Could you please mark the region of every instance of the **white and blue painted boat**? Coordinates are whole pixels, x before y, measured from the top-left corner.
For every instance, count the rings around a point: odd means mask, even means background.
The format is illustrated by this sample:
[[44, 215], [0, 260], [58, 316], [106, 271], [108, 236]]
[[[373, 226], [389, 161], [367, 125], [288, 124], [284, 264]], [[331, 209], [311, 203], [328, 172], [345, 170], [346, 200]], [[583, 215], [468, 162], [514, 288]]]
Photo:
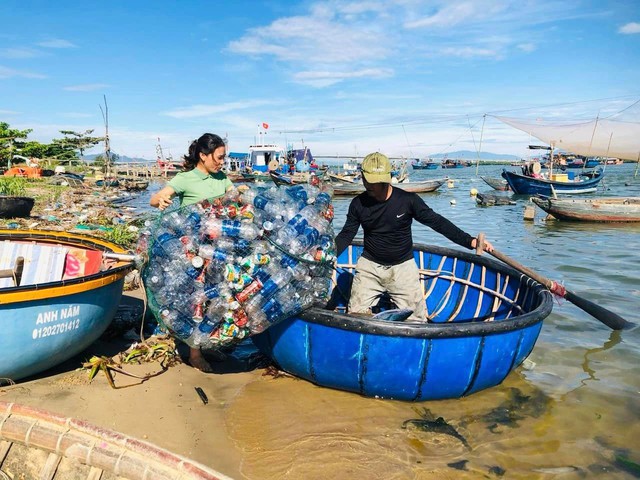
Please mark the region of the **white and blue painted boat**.
[[100, 239], [84, 235], [42, 230], [0, 230], [0, 299], [0, 380], [18, 380], [44, 371], [59, 364], [81, 352], [102, 335], [114, 317], [122, 295], [125, 275], [133, 268], [132, 256], [116, 244]]
[[[598, 185], [604, 176], [604, 171], [599, 169], [575, 176], [573, 180], [569, 178], [569, 174], [556, 174], [555, 179], [550, 179], [539, 177], [538, 178], [511, 171], [505, 170], [501, 174], [515, 194], [554, 196], [554, 194], [577, 194], [592, 193], [597, 191]], [[562, 175], [561, 179], [558, 178]]]
[[414, 258], [420, 270], [429, 322], [391, 321], [345, 313], [351, 276], [362, 250], [362, 242], [357, 242], [340, 255], [334, 276], [332, 296], [326, 308], [311, 308], [302, 314], [274, 325], [253, 338], [256, 345], [285, 371], [321, 386], [354, 392], [370, 397], [389, 398], [410, 401], [420, 401], [463, 397], [499, 384], [530, 354], [537, 340], [543, 321], [552, 311], [552, 297], [548, 290], [541, 284], [506, 265], [488, 257], [435, 246], [415, 245]]

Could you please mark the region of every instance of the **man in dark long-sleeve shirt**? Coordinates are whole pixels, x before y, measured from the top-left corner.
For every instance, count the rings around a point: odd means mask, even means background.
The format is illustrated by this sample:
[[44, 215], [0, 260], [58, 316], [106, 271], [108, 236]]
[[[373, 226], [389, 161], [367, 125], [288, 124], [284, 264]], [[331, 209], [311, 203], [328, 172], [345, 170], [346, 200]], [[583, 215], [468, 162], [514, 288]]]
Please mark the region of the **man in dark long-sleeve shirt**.
[[[434, 211], [416, 194], [391, 186], [391, 166], [387, 157], [378, 152], [366, 156], [362, 163], [363, 179], [366, 191], [353, 199], [349, 207], [346, 222], [336, 238], [337, 254], [341, 254], [351, 242], [362, 225], [364, 233], [364, 251], [357, 264], [348, 309], [352, 313], [369, 313], [382, 293], [387, 292], [398, 307], [414, 310], [409, 320], [425, 321], [426, 309], [418, 269], [413, 258], [413, 244], [411, 226], [413, 219], [429, 227], [465, 248], [475, 248], [477, 240]], [[493, 247], [490, 242], [485, 242], [485, 250], [491, 251]]]

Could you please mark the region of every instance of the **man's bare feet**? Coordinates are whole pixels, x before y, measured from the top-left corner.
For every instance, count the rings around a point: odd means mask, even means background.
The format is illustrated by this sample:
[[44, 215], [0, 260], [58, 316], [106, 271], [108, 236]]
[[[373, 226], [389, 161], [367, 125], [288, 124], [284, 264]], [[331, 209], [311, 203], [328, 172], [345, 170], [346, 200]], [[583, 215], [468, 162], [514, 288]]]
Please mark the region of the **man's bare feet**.
[[190, 348], [189, 357], [189, 364], [193, 367], [203, 372], [208, 373], [212, 373], [213, 371], [212, 367], [204, 357], [200, 349], [198, 348]]

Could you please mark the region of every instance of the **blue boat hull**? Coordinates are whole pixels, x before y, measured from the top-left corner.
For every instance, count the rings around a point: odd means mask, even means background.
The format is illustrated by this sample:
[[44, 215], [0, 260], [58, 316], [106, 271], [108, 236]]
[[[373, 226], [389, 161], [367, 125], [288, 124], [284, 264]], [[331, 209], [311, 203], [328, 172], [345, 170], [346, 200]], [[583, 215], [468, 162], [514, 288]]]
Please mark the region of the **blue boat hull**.
[[0, 377], [15, 380], [23, 378], [45, 370], [61, 363], [84, 350], [102, 335], [114, 317], [122, 294], [124, 279], [118, 281], [91, 291], [68, 295], [54, 299], [21, 302], [16, 304], [0, 305], [0, 314], [3, 334], [0, 339]]
[[438, 165], [434, 163], [429, 163], [425, 164], [416, 164], [411, 167], [415, 170], [430, 170], [437, 169]]
[[[257, 346], [274, 360], [283, 370], [322, 386], [359, 393], [365, 396], [414, 401], [457, 398], [500, 384], [515, 367], [521, 364], [534, 347], [544, 319], [552, 310], [551, 295], [543, 286], [504, 265], [487, 258], [443, 248], [420, 246], [414, 254], [424, 280], [425, 299], [431, 323], [392, 322], [354, 316], [316, 308], [272, 326], [253, 340]], [[342, 293], [348, 290], [347, 278], [362, 250], [360, 246], [353, 246], [338, 259], [338, 264], [347, 265], [335, 280]], [[339, 294], [332, 300], [339, 310], [346, 305], [347, 300]]]
[[515, 194], [554, 196], [554, 190], [556, 194], [573, 194], [592, 193], [597, 191], [597, 186], [605, 174], [601, 171], [597, 172], [593, 178], [572, 182], [554, 181], [531, 177], [506, 170], [503, 170], [502, 176], [508, 183]]
[[[114, 317], [121, 299], [125, 275], [133, 268], [132, 262], [117, 261], [111, 268], [80, 277], [37, 284], [0, 288], [0, 327], [2, 331], [0, 338], [0, 379], [18, 380], [42, 372], [63, 362], [81, 352], [102, 335]], [[58, 232], [31, 231], [27, 234], [16, 231], [0, 231], [0, 241], [5, 240], [65, 246], [103, 252], [127, 253], [115, 244], [88, 236]]]

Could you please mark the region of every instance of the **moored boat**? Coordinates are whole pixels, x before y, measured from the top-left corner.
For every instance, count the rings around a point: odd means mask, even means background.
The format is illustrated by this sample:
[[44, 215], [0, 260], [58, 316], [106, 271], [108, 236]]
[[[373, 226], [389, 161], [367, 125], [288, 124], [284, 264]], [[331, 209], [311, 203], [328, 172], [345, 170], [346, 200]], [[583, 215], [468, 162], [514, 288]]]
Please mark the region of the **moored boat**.
[[[442, 186], [446, 181], [442, 179], [435, 179], [433, 180], [415, 181], [417, 182], [408, 181], [395, 183], [391, 184], [406, 191], [417, 193], [422, 193], [433, 192]], [[365, 191], [364, 185], [360, 182], [356, 183], [332, 183], [334, 195], [356, 195]]]
[[594, 222], [640, 222], [640, 197], [607, 197], [571, 198], [532, 197], [532, 201], [540, 208], [557, 219], [560, 220]]
[[254, 342], [285, 371], [319, 385], [359, 393], [365, 396], [417, 401], [461, 397], [500, 384], [513, 369], [520, 365], [533, 349], [544, 320], [552, 310], [552, 295], [540, 284], [505, 265], [486, 257], [435, 246], [415, 245], [414, 256], [423, 280], [429, 323], [389, 321], [343, 313], [347, 304], [351, 276], [362, 249], [362, 242], [357, 242], [340, 255], [332, 284], [336, 285], [326, 309], [314, 308], [274, 325], [254, 338]]
[[420, 161], [416, 161], [411, 163], [412, 168], [415, 170], [428, 170], [437, 169], [438, 165], [438, 164], [430, 160], [424, 160]]
[[471, 162], [463, 161], [459, 159], [444, 159], [441, 164], [442, 169], [458, 168], [462, 168], [471, 166]]
[[574, 179], [570, 179], [568, 174], [564, 173], [560, 173], [553, 175], [548, 179], [541, 176], [535, 177], [511, 171], [503, 170], [502, 176], [507, 182], [515, 194], [539, 195], [550, 196], [557, 194], [579, 194], [595, 192], [604, 175], [603, 171], [599, 170], [574, 176]]
[[149, 185], [149, 180], [131, 178], [127, 178], [122, 181], [122, 185], [125, 190], [134, 191], [139, 191], [146, 190]]
[[70, 358], [85, 349], [103, 333], [115, 315], [122, 293], [125, 275], [133, 268], [133, 263], [124, 249], [113, 243], [84, 235], [40, 230], [0, 230], [0, 322], [2, 333], [0, 340], [0, 378], [14, 381], [46, 370]]
[[506, 180], [502, 178], [492, 177], [480, 176], [481, 179], [495, 190], [502, 191], [506, 191], [510, 190], [509, 184]]

